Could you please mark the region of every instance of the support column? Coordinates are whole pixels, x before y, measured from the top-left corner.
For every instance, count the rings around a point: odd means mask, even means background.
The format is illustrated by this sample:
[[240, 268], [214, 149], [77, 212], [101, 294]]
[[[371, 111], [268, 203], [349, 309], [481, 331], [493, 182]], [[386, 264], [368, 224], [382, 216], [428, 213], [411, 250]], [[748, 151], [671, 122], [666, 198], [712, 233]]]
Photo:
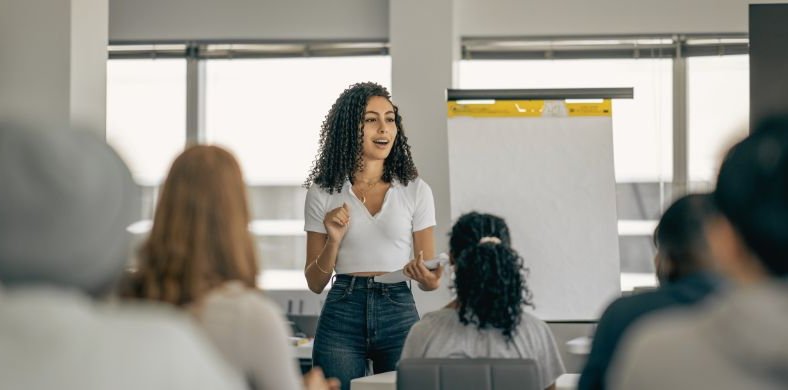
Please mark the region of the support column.
[[[436, 252], [447, 251], [447, 234], [451, 226], [449, 183], [446, 89], [454, 87], [460, 48], [457, 25], [455, 0], [422, 1], [418, 0], [390, 0], [390, 50], [392, 61], [392, 94], [403, 115], [405, 128], [420, 175], [432, 188], [435, 200], [437, 223], [435, 230]], [[439, 292], [423, 293], [414, 287], [418, 308], [421, 313], [437, 309], [448, 301], [449, 294], [446, 287], [451, 276], [446, 273], [443, 278], [444, 285]]]
[[673, 139], [672, 143], [673, 151], [673, 170], [672, 189], [669, 200], [666, 205], [670, 204], [674, 200], [684, 195], [688, 192], [689, 181], [688, 166], [688, 134], [687, 129], [688, 125], [687, 108], [688, 100], [687, 77], [687, 60], [682, 51], [683, 37], [676, 40], [676, 55], [673, 62]]
[[749, 58], [750, 68], [750, 119], [751, 131], [762, 120], [771, 115], [788, 113], [788, 80], [785, 76], [785, 71], [788, 66], [788, 48], [785, 43], [788, 38], [788, 4], [749, 4], [749, 31], [750, 53]]
[[86, 0], [52, 1], [33, 0], [29, 1], [0, 1], [0, 118], [49, 129], [74, 127], [95, 131], [103, 138], [105, 134], [106, 120], [106, 69], [108, 34], [108, 0]]
[[197, 45], [190, 45], [187, 51], [187, 72], [186, 76], [187, 96], [186, 123], [187, 145], [201, 144], [206, 142], [205, 116], [206, 110], [205, 104], [206, 94], [206, 62], [198, 57], [202, 47]]

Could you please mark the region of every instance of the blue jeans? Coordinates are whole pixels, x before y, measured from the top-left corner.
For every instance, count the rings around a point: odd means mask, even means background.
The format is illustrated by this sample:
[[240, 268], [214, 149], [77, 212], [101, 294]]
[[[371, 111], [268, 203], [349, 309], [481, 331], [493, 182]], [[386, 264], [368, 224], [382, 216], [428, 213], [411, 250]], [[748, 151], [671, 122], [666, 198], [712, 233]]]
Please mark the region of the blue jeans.
[[350, 380], [367, 375], [367, 359], [371, 360], [374, 374], [395, 370], [401, 354], [405, 339], [412, 325], [419, 319], [412, 293], [406, 283], [386, 284], [374, 282], [372, 277], [361, 277], [349, 275], [337, 275], [320, 314], [313, 349], [313, 365], [321, 367], [327, 377], [336, 377], [341, 381], [343, 390], [350, 389]]

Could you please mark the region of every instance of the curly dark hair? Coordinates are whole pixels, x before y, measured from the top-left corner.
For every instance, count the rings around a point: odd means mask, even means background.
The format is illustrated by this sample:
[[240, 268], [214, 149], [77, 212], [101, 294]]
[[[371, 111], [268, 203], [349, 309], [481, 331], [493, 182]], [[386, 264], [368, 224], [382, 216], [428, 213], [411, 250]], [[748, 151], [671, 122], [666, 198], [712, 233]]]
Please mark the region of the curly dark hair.
[[[498, 216], [471, 212], [461, 216], [454, 225], [450, 234], [450, 252], [454, 260], [455, 274], [453, 288], [457, 296], [459, 320], [465, 325], [474, 324], [479, 329], [493, 327], [501, 330], [507, 342], [511, 342], [521, 319], [523, 305], [531, 305], [531, 293], [525, 281], [526, 270], [523, 260], [511, 246], [510, 234], [506, 222]], [[489, 242], [481, 243], [482, 237], [494, 237], [500, 239], [500, 243]]]
[[[363, 168], [362, 154], [363, 142], [363, 115], [369, 98], [376, 96], [384, 97], [391, 103], [391, 97], [387, 89], [378, 84], [370, 82], [353, 84], [343, 92], [332, 106], [321, 127], [319, 149], [309, 175], [304, 184], [305, 189], [315, 184], [331, 193], [340, 192], [346, 179], [353, 183], [355, 173]], [[402, 125], [402, 119], [397, 106], [393, 104], [397, 134], [390, 153], [384, 163], [383, 181], [389, 183], [395, 179], [406, 185], [417, 177], [418, 173], [411, 156], [410, 147]]]

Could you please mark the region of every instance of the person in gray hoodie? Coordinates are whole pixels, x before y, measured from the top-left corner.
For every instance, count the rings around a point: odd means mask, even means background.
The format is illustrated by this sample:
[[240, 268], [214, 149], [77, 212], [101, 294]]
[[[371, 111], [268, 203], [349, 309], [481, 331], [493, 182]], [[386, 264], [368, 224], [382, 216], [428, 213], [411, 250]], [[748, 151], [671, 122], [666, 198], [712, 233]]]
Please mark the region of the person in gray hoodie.
[[110, 389], [206, 389], [244, 390], [245, 385], [240, 375], [229, 366], [185, 316], [169, 308], [150, 305], [113, 304], [103, 300], [128, 262], [130, 238], [126, 228], [139, 212], [138, 190], [127, 167], [104, 141], [92, 135], [65, 128], [41, 130], [0, 123], [0, 389], [57, 389], [61, 390]]
[[624, 348], [614, 361], [608, 381], [612, 389], [647, 389], [654, 388], [677, 389], [788, 389], [788, 116], [769, 118], [760, 124], [753, 133], [729, 151], [721, 167], [714, 195], [715, 203], [723, 215], [716, 217], [708, 226], [706, 231], [718, 269], [733, 282], [734, 286], [701, 308], [665, 313], [645, 321], [635, 328], [624, 341]]

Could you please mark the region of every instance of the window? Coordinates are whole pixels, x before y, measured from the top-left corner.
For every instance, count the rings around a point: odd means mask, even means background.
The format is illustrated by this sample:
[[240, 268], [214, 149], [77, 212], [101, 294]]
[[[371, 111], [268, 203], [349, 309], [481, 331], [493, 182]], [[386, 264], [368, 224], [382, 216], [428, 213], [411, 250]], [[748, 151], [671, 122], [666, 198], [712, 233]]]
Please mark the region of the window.
[[634, 99], [614, 100], [613, 121], [614, 152], [619, 226], [619, 245], [621, 256], [622, 290], [630, 290], [637, 285], [654, 285], [656, 281], [653, 275], [653, 247], [650, 237], [666, 200], [672, 175], [672, 63], [670, 59], [584, 59], [580, 60], [494, 60], [462, 61], [460, 67], [460, 88], [498, 88], [507, 89], [530, 88], [589, 88], [634, 87]]
[[704, 191], [712, 189], [720, 162], [726, 150], [733, 144], [747, 135], [749, 124], [749, 55], [731, 55], [727, 56], [694, 57], [688, 58], [688, 160], [689, 178], [693, 189]]
[[[390, 88], [391, 78], [390, 56], [367, 56], [254, 59], [199, 59], [206, 62], [205, 135], [208, 142], [226, 147], [236, 155], [245, 174], [253, 217], [250, 230], [256, 238], [262, 268], [268, 281], [277, 280], [276, 288], [307, 289], [302, 274], [306, 243], [303, 228], [303, 210], [306, 191], [301, 187], [316, 155], [320, 127], [325, 116], [340, 93], [351, 84], [364, 81], [373, 81]], [[138, 222], [128, 228], [136, 237], [135, 244], [140, 244], [149, 231], [158, 189], [165, 177], [172, 161], [183, 149], [186, 142], [186, 59], [146, 59], [154, 52], [163, 56], [186, 55], [186, 50], [171, 52], [155, 47], [152, 52], [126, 53], [134, 48], [120, 47], [114, 53], [116, 58], [108, 62], [107, 103], [107, 140], [127, 162], [137, 182], [143, 189], [143, 208]], [[128, 56], [145, 57], [128, 60]]]
[[317, 150], [320, 127], [325, 116], [340, 93], [354, 82], [375, 81], [388, 87], [390, 83], [390, 57], [372, 57], [221, 60], [207, 60], [206, 130], [208, 142], [224, 145], [235, 152], [251, 185], [275, 185], [298, 186], [304, 182]]
[[622, 60], [540, 60], [462, 61], [460, 67], [460, 88], [496, 88], [507, 89], [530, 88], [586, 88], [633, 87], [635, 99], [614, 100], [613, 121], [616, 178], [618, 182], [649, 182], [670, 181], [672, 177], [672, 122], [671, 61], [667, 59]]
[[129, 167], [137, 183], [142, 189], [141, 208], [138, 221], [128, 228], [134, 235], [132, 251], [142, 243], [150, 228], [156, 200], [158, 187], [165, 178], [172, 160], [182, 151], [186, 141], [186, 62], [182, 59], [125, 59], [107, 61], [107, 142], [116, 149]]
[[[148, 228], [157, 190], [173, 158], [182, 150], [186, 140], [186, 55], [206, 62], [205, 128], [207, 141], [227, 147], [237, 155], [247, 179], [254, 221], [250, 228], [257, 238], [264, 270], [301, 270], [305, 256], [305, 236], [303, 226], [304, 181], [316, 153], [321, 122], [338, 95], [349, 85], [364, 80], [391, 86], [391, 61], [384, 41], [369, 44], [193, 45], [111, 46], [107, 87], [107, 139], [128, 163], [135, 178], [144, 190], [142, 222], [134, 227], [142, 236]], [[746, 36], [705, 38], [699, 37], [575, 41], [544, 44], [463, 40], [465, 56], [489, 59], [460, 61], [459, 88], [583, 88], [634, 87], [634, 100], [614, 100], [613, 129], [622, 278], [622, 289], [654, 284], [651, 234], [670, 196], [673, 167], [672, 57], [678, 44], [687, 57], [688, 167], [690, 190], [711, 190], [722, 153], [729, 145], [746, 135], [749, 111], [748, 58]], [[334, 57], [291, 57], [316, 54]], [[586, 55], [610, 59], [580, 59]], [[259, 58], [278, 55], [285, 58]], [[268, 278], [280, 278], [270, 272]]]
[[[307, 176], [317, 151], [320, 128], [325, 116], [340, 93], [351, 84], [364, 81], [374, 81], [389, 88], [391, 76], [390, 56], [368, 57], [294, 58], [264, 59], [228, 59], [206, 60], [206, 141], [227, 147], [238, 157], [248, 183], [254, 221], [251, 228], [256, 235], [263, 268], [267, 270], [299, 270], [299, 276], [304, 264], [306, 243], [303, 228], [303, 210], [306, 191], [301, 186]], [[270, 273], [266, 276], [286, 277], [286, 273], [277, 276]]]
[[153, 60], [133, 59], [108, 61], [107, 74], [107, 140], [119, 153], [129, 166], [137, 182], [145, 186], [156, 186], [163, 180], [173, 159], [183, 149], [186, 139], [186, 72], [185, 59], [157, 59]]

